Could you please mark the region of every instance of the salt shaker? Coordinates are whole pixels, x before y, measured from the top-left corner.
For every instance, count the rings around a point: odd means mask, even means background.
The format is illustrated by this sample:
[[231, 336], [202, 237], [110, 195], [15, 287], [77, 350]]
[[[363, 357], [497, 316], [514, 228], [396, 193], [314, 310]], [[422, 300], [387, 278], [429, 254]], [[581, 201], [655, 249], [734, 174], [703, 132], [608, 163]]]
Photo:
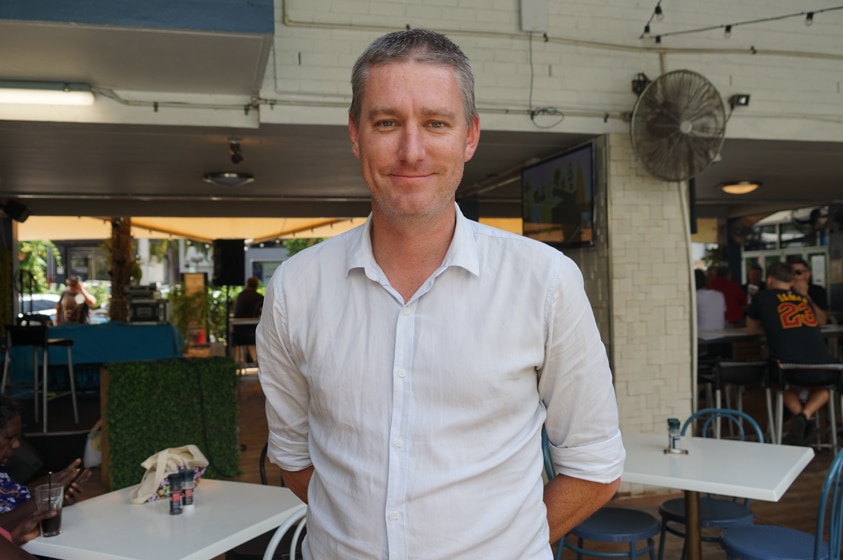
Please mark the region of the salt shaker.
[[668, 424], [668, 430], [669, 438], [668, 451], [672, 453], [682, 453], [680, 442], [680, 421], [676, 418], [670, 418], [667, 420]]

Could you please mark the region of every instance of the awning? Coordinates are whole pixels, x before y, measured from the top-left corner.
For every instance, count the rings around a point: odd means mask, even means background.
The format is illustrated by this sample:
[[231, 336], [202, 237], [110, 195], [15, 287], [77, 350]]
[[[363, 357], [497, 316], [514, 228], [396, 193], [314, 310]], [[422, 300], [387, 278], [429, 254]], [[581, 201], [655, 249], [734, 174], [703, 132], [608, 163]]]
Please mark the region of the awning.
[[[244, 239], [251, 243], [290, 238], [330, 238], [364, 223], [365, 218], [192, 218], [158, 217], [132, 217], [132, 237], [138, 239], [185, 238], [200, 241], [210, 242], [216, 239]], [[109, 239], [111, 235], [111, 217], [66, 217], [32, 216], [24, 222], [17, 224], [19, 241], [42, 240], [60, 240]], [[521, 235], [521, 219], [495, 218], [481, 218], [480, 222]]]

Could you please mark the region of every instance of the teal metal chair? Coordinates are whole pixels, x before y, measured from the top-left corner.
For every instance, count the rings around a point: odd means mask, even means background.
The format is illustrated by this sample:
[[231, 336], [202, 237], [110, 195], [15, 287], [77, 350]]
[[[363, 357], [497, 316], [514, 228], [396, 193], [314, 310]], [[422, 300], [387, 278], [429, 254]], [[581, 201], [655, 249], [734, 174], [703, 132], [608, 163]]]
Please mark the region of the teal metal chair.
[[[843, 450], [836, 455], [830, 467], [823, 486], [818, 506], [816, 530], [813, 534], [786, 527], [759, 525], [730, 528], [721, 533], [721, 545], [726, 552], [729, 559], [736, 557], [745, 560], [838, 560], [841, 556], [841, 532], [843, 532]], [[827, 541], [823, 535], [828, 534]]]
[[[573, 529], [569, 534], [577, 538], [577, 545], [568, 542], [568, 536], [564, 537], [558, 542], [555, 558], [559, 560], [565, 547], [577, 553], [578, 560], [585, 556], [601, 558], [628, 558], [635, 560], [639, 555], [649, 554], [651, 560], [655, 560], [655, 546], [653, 538], [659, 531], [659, 522], [657, 518], [643, 511], [627, 508], [605, 506], [597, 511]], [[549, 481], [555, 477], [555, 470], [550, 453], [550, 445], [544, 428], [542, 434], [542, 445], [545, 474]], [[607, 543], [628, 543], [627, 551], [604, 551], [585, 548], [585, 541], [591, 541]], [[637, 542], [646, 541], [645, 545], [639, 548]]]
[[[720, 422], [725, 420], [733, 427], [732, 431], [737, 433], [737, 439], [745, 440], [747, 433], [744, 422], [760, 442], [764, 442], [763, 431], [755, 420], [744, 412], [737, 410], [714, 408], [706, 408], [698, 411], [690, 416], [683, 424], [680, 434], [685, 435], [689, 427], [697, 425], [697, 432], [703, 437], [716, 436], [720, 434]], [[754, 515], [749, 506], [749, 500], [707, 495], [700, 497], [700, 525], [702, 529], [724, 528], [754, 524]], [[661, 517], [661, 527], [659, 545], [659, 560], [662, 560], [667, 532], [686, 539], [685, 528], [686, 521], [685, 510], [685, 498], [681, 497], [664, 501], [659, 507], [659, 513]], [[704, 542], [718, 542], [720, 537], [700, 536]], [[683, 560], [686, 555], [687, 543], [683, 543]]]

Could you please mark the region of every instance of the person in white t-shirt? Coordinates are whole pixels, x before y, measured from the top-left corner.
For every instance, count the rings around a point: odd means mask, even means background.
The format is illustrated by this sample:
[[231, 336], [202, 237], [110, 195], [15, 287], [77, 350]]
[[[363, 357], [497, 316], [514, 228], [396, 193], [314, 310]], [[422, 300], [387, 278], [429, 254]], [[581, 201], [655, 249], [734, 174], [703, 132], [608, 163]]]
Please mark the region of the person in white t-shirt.
[[721, 330], [725, 328], [725, 315], [726, 307], [725, 298], [722, 292], [706, 288], [706, 275], [704, 271], [700, 269], [695, 269], [696, 296], [697, 304], [697, 322], [699, 331]]

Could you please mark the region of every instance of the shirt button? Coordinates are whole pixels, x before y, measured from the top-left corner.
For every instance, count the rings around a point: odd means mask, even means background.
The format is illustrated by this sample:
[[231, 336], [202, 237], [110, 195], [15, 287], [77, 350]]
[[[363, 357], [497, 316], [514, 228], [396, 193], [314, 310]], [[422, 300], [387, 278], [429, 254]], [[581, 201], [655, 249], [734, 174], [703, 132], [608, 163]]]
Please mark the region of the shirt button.
[[406, 377], [407, 373], [406, 370], [403, 369], [399, 369], [397, 373], [398, 377], [402, 378]]
[[409, 306], [405, 306], [402, 310], [404, 315], [409, 315], [411, 312], [411, 310]]
[[390, 513], [390, 518], [393, 520], [398, 520], [400, 516], [398, 512], [396, 511], [394, 511]]
[[403, 447], [404, 444], [403, 439], [399, 439], [401, 438], [397, 439], [396, 439], [394, 443], [395, 447], [399, 448]]

